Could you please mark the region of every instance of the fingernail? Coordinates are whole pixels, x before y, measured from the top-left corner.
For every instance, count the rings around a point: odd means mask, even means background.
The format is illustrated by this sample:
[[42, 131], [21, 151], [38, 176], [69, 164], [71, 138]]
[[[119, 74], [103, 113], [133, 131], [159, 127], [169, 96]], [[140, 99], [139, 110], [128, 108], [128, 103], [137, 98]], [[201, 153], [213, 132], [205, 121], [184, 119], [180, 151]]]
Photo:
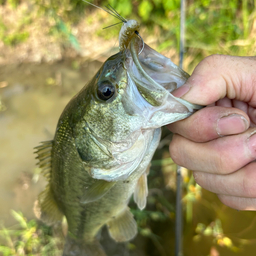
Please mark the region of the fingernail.
[[243, 116], [236, 114], [231, 114], [231, 115], [220, 118], [217, 122], [217, 126], [216, 130], [219, 136], [229, 135], [233, 134], [237, 134], [242, 132], [246, 130], [249, 126], [248, 122]]
[[248, 139], [248, 146], [252, 157], [256, 157], [256, 131], [254, 131], [250, 136]]
[[185, 84], [183, 85], [177, 89], [172, 92], [172, 93], [174, 96], [179, 98], [183, 96], [189, 91], [191, 87], [189, 85]]

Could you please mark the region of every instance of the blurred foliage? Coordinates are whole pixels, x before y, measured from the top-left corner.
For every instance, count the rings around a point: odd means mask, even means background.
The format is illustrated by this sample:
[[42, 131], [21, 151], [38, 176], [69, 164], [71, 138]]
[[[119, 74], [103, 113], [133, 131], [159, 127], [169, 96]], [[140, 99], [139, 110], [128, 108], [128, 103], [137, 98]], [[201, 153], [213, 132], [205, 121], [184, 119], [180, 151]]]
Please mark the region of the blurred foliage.
[[[35, 5], [39, 6], [39, 13], [43, 15], [56, 15], [58, 16], [66, 22], [78, 22], [81, 17], [81, 14], [83, 14], [85, 3], [81, 0], [33, 0]], [[93, 1], [88, 1], [91, 2]]]
[[198, 223], [198, 224], [195, 230], [196, 234], [193, 239], [195, 241], [199, 241], [201, 240], [203, 236], [211, 236], [213, 239], [213, 243], [215, 243], [217, 245], [224, 247], [226, 247], [234, 252], [238, 252], [240, 251], [239, 247], [235, 246], [230, 238], [224, 235], [221, 222], [219, 219], [217, 219], [211, 223], [207, 226], [206, 225], [202, 223]]
[[[211, 0], [188, 0], [186, 8], [186, 34], [185, 34], [187, 57], [190, 63], [185, 67], [190, 71], [203, 58], [209, 55], [217, 53], [221, 54], [240, 55], [253, 55], [255, 51], [254, 41], [254, 37], [251, 33], [256, 14], [256, 0], [233, 0], [229, 1], [219, 0], [209, 1]], [[159, 51], [166, 51], [171, 48], [178, 49], [179, 45], [180, 0], [144, 0], [140, 1], [136, 0], [101, 0], [95, 1], [89, 0], [94, 4], [98, 6], [103, 7], [109, 4], [114, 8], [124, 17], [128, 19], [133, 18], [140, 21], [142, 27], [148, 35], [155, 34]], [[77, 40], [71, 32], [71, 27], [78, 23], [82, 19], [88, 19], [88, 26], [97, 20], [91, 20], [89, 13], [96, 11], [96, 8], [80, 0], [26, 0], [36, 6], [35, 10], [41, 15], [56, 20], [52, 24], [53, 29], [50, 31], [56, 31], [55, 35], [60, 34], [77, 50], [79, 50], [79, 45]], [[6, 29], [0, 20], [0, 37], [6, 45], [13, 45], [25, 41], [29, 36], [28, 32], [24, 31], [17, 31], [10, 35], [6, 36]], [[105, 40], [111, 37], [117, 36], [120, 25], [107, 30], [96, 31], [96, 35], [103, 36]], [[102, 24], [102, 28], [109, 25], [116, 23], [115, 18], [108, 15], [103, 20], [100, 16], [97, 18]], [[16, 0], [0, 0], [0, 4], [9, 4], [14, 8], [22, 1]]]
[[17, 27], [13, 29], [14, 28], [10, 28], [5, 25], [1, 18], [0, 19], [0, 40], [3, 41], [4, 44], [10, 46], [14, 46], [27, 40], [29, 36], [29, 32], [23, 27], [28, 24], [29, 24], [31, 20], [30, 19], [29, 17], [24, 17], [19, 23]]
[[29, 33], [25, 31], [26, 32], [21, 32], [13, 33], [9, 35], [3, 36], [3, 39], [2, 39], [6, 46], [7, 45], [13, 46], [22, 42], [27, 41], [25, 40], [29, 37]]
[[19, 0], [0, 0], [0, 4], [3, 4], [1, 5], [6, 4], [8, 3], [11, 7], [15, 9], [21, 1]]
[[[250, 35], [252, 28], [253, 22], [256, 16], [256, 0], [233, 0], [229, 1], [217, 0], [212, 1], [206, 0], [201, 1], [196, 0], [187, 1], [186, 14], [186, 35], [185, 33], [187, 53], [192, 61], [192, 66], [188, 67], [189, 69], [204, 57], [214, 53], [237, 55], [253, 55], [255, 49], [252, 47], [254, 43], [254, 37]], [[177, 49], [179, 45], [180, 0], [175, 0], [171, 1], [165, 0], [146, 0], [140, 1], [118, 0], [109, 0], [110, 5], [114, 7], [123, 17], [127, 18], [131, 17], [141, 21], [143, 27], [147, 27], [147, 34], [153, 34], [156, 30], [160, 37], [158, 50], [162, 51], [168, 48], [173, 47]], [[99, 1], [95, 2], [100, 6], [104, 6], [105, 1]]]
[[53, 238], [52, 233], [52, 228], [45, 226], [47, 225], [40, 224], [35, 220], [27, 221], [23, 214], [19, 212], [12, 210], [11, 213], [13, 217], [14, 217], [18, 224], [13, 227], [7, 229], [3, 227], [0, 230], [0, 238], [4, 240], [4, 245], [0, 245], [0, 254], [4, 256], [23, 255], [33, 255], [50, 256], [54, 256], [58, 255], [60, 251], [58, 247], [60, 244], [60, 239]]

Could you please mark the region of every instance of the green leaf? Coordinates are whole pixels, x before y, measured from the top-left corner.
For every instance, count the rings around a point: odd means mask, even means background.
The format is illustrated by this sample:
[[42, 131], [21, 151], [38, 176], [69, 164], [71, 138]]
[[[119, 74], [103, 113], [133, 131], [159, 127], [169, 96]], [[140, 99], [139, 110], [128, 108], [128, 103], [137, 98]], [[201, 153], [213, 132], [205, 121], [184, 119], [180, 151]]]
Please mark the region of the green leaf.
[[19, 213], [13, 210], [11, 210], [11, 213], [16, 220], [18, 221], [22, 228], [27, 229], [27, 224], [26, 220], [23, 216], [22, 213]]
[[9, 256], [15, 255], [15, 250], [6, 246], [0, 246], [0, 252], [2, 252], [4, 256], [8, 256], [11, 255]]
[[132, 10], [132, 4], [130, 0], [121, 0], [119, 1], [118, 2], [118, 3], [116, 7], [116, 9], [119, 14], [125, 18], [129, 16], [130, 14], [131, 16]]
[[153, 6], [150, 1], [145, 0], [141, 2], [138, 9], [138, 12], [142, 19], [145, 21], [149, 20], [152, 9], [153, 11]]
[[176, 0], [163, 0], [163, 4], [165, 11], [172, 11], [178, 9], [179, 9], [180, 5], [180, 1]]

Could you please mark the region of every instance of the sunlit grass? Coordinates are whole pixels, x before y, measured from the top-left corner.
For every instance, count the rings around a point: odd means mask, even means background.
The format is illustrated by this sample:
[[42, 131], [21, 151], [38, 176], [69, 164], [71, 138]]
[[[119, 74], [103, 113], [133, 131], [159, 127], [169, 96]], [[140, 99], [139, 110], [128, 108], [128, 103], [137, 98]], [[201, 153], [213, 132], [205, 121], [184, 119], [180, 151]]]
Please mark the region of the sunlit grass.
[[0, 255], [6, 256], [21, 255], [40, 255], [45, 256], [49, 255], [56, 256], [60, 255], [61, 251], [59, 248], [63, 242], [60, 237], [53, 237], [52, 228], [45, 225], [33, 219], [28, 221], [21, 212], [17, 212], [12, 209], [11, 214], [16, 221], [16, 224], [12, 227], [7, 228], [2, 226], [0, 230], [0, 240], [4, 242], [2, 242], [0, 248]]

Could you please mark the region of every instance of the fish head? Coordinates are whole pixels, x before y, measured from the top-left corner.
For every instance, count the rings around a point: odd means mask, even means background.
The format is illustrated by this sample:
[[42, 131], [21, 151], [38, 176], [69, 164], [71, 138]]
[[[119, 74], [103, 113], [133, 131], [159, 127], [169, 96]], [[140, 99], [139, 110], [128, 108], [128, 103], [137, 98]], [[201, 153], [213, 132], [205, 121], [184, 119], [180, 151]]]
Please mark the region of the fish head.
[[[136, 86], [131, 88], [130, 83], [130, 78], [125, 66], [127, 59], [127, 53], [122, 51], [107, 59], [107, 60], [93, 78], [71, 101], [64, 112], [64, 115], [68, 115], [69, 122], [72, 127], [72, 134], [75, 141], [75, 145], [82, 161], [83, 161], [85, 168], [92, 177], [98, 179], [103, 179], [109, 181], [126, 178], [125, 168], [134, 169], [134, 161], [137, 157], [136, 154], [139, 153], [142, 159], [143, 152], [146, 150], [147, 143], [150, 139], [146, 138], [143, 134], [142, 128], [145, 122], [143, 116], [136, 106], [136, 102], [143, 99], [138, 91]], [[122, 166], [123, 171], [119, 170]], [[136, 163], [139, 162], [139, 158]]]
[[108, 59], [94, 77], [72, 101], [71, 105], [73, 105], [72, 115], [73, 133], [77, 149], [84, 164], [91, 176], [96, 179], [100, 179], [111, 181], [124, 180], [136, 169], [142, 160], [149, 148], [154, 135], [154, 131], [162, 126], [185, 118], [192, 114], [198, 107], [198, 106], [174, 97], [170, 92], [183, 84], [189, 76], [182, 70], [175, 65], [167, 58], [155, 51], [145, 44], [141, 45], [141, 40], [136, 38], [132, 40], [129, 48], [114, 55]]

